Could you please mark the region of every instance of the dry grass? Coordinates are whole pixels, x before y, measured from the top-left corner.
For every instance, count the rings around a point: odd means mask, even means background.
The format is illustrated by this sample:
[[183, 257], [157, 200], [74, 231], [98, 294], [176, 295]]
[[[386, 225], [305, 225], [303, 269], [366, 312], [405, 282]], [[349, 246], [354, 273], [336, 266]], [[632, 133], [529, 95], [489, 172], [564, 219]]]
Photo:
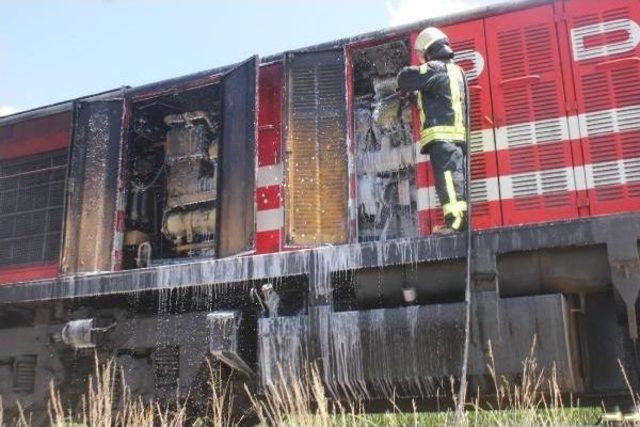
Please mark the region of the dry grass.
[[50, 424], [56, 427], [82, 426], [101, 427], [124, 426], [147, 426], [160, 425], [168, 427], [181, 426], [186, 423], [186, 406], [177, 399], [175, 405], [163, 407], [153, 402], [145, 402], [140, 398], [133, 396], [130, 389], [124, 381], [124, 372], [116, 367], [115, 363], [111, 360], [105, 363], [99, 363], [96, 357], [94, 373], [88, 378], [86, 391], [80, 398], [80, 407], [75, 410], [65, 407], [63, 400], [59, 391], [51, 381], [49, 385], [48, 415]]
[[[49, 424], [59, 427], [82, 426], [100, 427], [123, 426], [179, 426], [186, 425], [233, 427], [247, 421], [246, 415], [234, 410], [238, 406], [231, 382], [223, 379], [218, 368], [211, 364], [207, 364], [210, 393], [207, 397], [206, 413], [196, 419], [188, 418], [187, 404], [179, 398], [167, 405], [144, 401], [134, 396], [124, 382], [124, 375], [113, 362], [99, 363], [96, 358], [94, 372], [88, 379], [86, 389], [77, 408], [66, 407], [58, 389], [51, 382], [48, 408]], [[389, 412], [379, 414], [366, 414], [362, 401], [338, 402], [330, 400], [318, 370], [312, 367], [302, 380], [283, 369], [279, 370], [279, 381], [267, 387], [263, 396], [257, 396], [245, 388], [252, 415], [260, 425], [295, 426], [436, 426], [458, 424], [453, 410], [431, 413], [420, 412], [414, 403], [413, 410], [402, 412], [392, 395], [389, 399]], [[489, 425], [575, 425], [596, 424], [602, 413], [598, 408], [579, 408], [577, 402], [563, 400], [555, 369], [546, 374], [537, 365], [535, 358], [530, 357], [523, 363], [521, 381], [515, 383], [504, 377], [499, 377], [492, 362], [489, 368], [493, 381], [496, 407], [487, 409], [480, 406], [479, 401], [467, 402], [463, 424], [476, 426]], [[29, 415], [19, 407], [17, 416], [10, 425], [28, 426], [32, 425]], [[630, 386], [630, 392], [640, 404], [640, 396]], [[0, 426], [4, 425], [2, 406], [0, 399]], [[121, 381], [116, 381], [119, 374]]]
[[202, 419], [202, 424], [209, 424], [218, 427], [233, 427], [241, 424], [244, 419], [244, 415], [238, 415], [236, 400], [237, 396], [233, 392], [231, 378], [223, 378], [222, 371], [220, 366], [215, 366], [207, 359], [208, 377], [208, 387], [210, 394], [207, 400], [208, 404], [207, 413], [206, 417]]
[[489, 356], [490, 362], [488, 367], [493, 383], [496, 406], [494, 410], [480, 411], [476, 402], [473, 413], [477, 418], [479, 413], [484, 418], [488, 418], [490, 425], [511, 425], [515, 424], [524, 425], [573, 425], [583, 420], [575, 418], [580, 413], [579, 402], [574, 402], [571, 398], [568, 402], [564, 401], [556, 368], [552, 367], [548, 373], [538, 366], [535, 354], [536, 341], [535, 337], [529, 355], [523, 362], [521, 376], [522, 380], [517, 384], [504, 377], [498, 376], [493, 355], [491, 342], [489, 342]]

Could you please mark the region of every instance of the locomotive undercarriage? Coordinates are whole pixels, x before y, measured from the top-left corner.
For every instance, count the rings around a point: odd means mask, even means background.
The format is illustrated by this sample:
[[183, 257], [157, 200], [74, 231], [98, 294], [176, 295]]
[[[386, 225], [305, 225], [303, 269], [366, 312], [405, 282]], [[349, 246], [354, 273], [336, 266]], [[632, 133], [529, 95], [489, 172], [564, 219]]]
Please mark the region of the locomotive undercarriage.
[[[399, 398], [419, 398], [427, 402], [450, 391], [449, 378], [459, 373], [462, 347], [465, 237], [461, 236], [431, 236], [425, 238], [318, 248], [314, 250], [213, 260], [195, 260], [131, 271], [69, 276], [60, 279], [0, 287], [0, 343], [0, 390], [5, 406], [12, 407], [17, 399], [30, 407], [44, 409], [50, 379], [70, 395], [83, 385], [95, 352], [102, 361], [114, 357], [134, 392], [145, 397], [170, 398], [178, 389], [184, 397], [197, 380], [207, 357], [236, 370], [236, 378], [259, 392], [279, 380], [279, 365], [300, 375], [309, 361], [317, 366], [333, 399], [355, 398], [373, 402], [393, 394]], [[472, 340], [470, 370], [472, 389], [491, 393], [488, 365], [490, 348], [498, 375], [516, 378], [522, 369], [521, 361], [532, 353], [543, 369], [556, 368], [562, 390], [581, 396], [625, 396], [627, 388], [617, 361], [621, 362], [633, 387], [639, 386], [636, 307], [640, 278], [638, 250], [640, 214], [621, 215], [499, 229], [475, 233]]]

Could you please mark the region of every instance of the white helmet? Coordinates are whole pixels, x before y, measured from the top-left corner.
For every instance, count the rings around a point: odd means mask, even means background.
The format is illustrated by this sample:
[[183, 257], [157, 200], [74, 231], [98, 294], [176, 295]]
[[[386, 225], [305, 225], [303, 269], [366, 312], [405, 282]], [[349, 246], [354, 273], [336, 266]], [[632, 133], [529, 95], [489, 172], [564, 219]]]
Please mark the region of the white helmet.
[[420, 32], [414, 43], [414, 49], [420, 52], [424, 52], [435, 42], [441, 40], [448, 40], [448, 36], [436, 27], [428, 27]]

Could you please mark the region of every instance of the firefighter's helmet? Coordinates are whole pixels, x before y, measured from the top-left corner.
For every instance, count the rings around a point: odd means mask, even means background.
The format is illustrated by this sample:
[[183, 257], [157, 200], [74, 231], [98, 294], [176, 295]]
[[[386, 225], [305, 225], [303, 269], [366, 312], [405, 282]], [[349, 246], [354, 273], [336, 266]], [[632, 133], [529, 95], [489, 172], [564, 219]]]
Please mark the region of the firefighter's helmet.
[[414, 49], [420, 53], [424, 53], [436, 42], [440, 41], [448, 44], [448, 36], [439, 29], [435, 27], [428, 27], [421, 31], [415, 41], [414, 45]]

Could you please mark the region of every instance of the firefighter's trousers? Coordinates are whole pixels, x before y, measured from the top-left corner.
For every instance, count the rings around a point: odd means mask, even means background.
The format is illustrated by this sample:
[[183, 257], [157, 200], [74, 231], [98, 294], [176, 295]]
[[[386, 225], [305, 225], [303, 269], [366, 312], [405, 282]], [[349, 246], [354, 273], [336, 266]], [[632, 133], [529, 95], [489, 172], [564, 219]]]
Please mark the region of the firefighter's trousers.
[[438, 140], [434, 140], [427, 147], [431, 162], [435, 179], [435, 186], [438, 197], [442, 207], [446, 227], [456, 230], [462, 230], [466, 224], [466, 217], [467, 207], [465, 189], [465, 172], [464, 153], [461, 145], [454, 142]]

